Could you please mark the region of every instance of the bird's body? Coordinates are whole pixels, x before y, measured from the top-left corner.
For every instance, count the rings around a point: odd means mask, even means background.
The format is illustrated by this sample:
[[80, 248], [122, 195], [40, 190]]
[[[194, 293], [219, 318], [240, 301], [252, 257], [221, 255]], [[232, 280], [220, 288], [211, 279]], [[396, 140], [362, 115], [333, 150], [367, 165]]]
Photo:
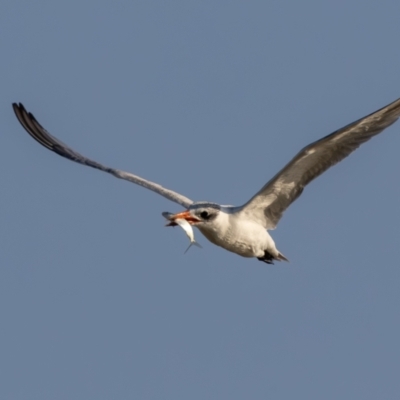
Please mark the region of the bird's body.
[[248, 258], [252, 257], [263, 258], [266, 251], [277, 258], [279, 253], [272, 238], [264, 227], [255, 221], [244, 217], [240, 212], [236, 212], [234, 207], [230, 208], [226, 207], [221, 210], [213, 224], [204, 224], [197, 226], [200, 231], [210, 242], [227, 250]]
[[[253, 257], [270, 264], [275, 260], [288, 260], [277, 249], [274, 241], [267, 231], [276, 227], [284, 212], [301, 194], [305, 186], [328, 169], [346, 157], [362, 144], [381, 132], [396, 121], [400, 115], [400, 98], [385, 107], [340, 129], [325, 137], [305, 147], [246, 203], [240, 207], [224, 206], [208, 202], [195, 202], [180, 194], [131, 173], [107, 167], [78, 153], [51, 135], [40, 125], [32, 114], [27, 112], [22, 104], [13, 104], [14, 111], [21, 124], [32, 137], [45, 147], [62, 156], [76, 162], [111, 174], [121, 179], [127, 180], [151, 190], [184, 207], [185, 211], [176, 214], [163, 213], [171, 225], [181, 225], [193, 244], [195, 240], [188, 224], [196, 226], [209, 241], [218, 246], [244, 257]], [[182, 223], [182, 219], [188, 223]]]

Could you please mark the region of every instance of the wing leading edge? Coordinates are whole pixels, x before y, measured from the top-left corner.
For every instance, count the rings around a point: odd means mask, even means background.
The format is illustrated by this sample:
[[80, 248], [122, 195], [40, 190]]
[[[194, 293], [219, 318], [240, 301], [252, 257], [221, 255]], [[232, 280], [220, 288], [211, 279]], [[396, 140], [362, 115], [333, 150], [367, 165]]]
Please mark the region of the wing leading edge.
[[310, 144], [304, 148], [257, 193], [244, 205], [238, 209], [245, 214], [262, 222], [266, 229], [274, 229], [285, 211], [301, 194], [305, 186], [328, 169], [342, 160], [349, 155], [361, 145], [397, 121], [400, 115], [400, 98], [379, 110], [344, 127], [321, 139]]
[[118, 178], [129, 181], [157, 193], [162, 196], [187, 208], [194, 202], [190, 199], [174, 191], [168, 189], [156, 183], [149, 181], [131, 173], [105, 166], [82, 155], [69, 147], [53, 136], [45, 129], [41, 126], [32, 113], [26, 111], [22, 104], [13, 103], [13, 109], [17, 118], [26, 131], [38, 142], [43, 146], [63, 157], [81, 164], [109, 173]]

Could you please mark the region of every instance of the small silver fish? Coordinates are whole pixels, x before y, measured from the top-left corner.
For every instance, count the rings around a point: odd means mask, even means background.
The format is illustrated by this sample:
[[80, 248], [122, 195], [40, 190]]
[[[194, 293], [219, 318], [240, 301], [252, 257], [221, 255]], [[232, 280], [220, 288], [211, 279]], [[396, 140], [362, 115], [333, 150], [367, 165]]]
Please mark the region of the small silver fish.
[[192, 245], [195, 245], [201, 248], [203, 247], [195, 240], [194, 236], [194, 232], [192, 227], [189, 223], [189, 222], [184, 219], [180, 219], [180, 218], [173, 221], [175, 222], [184, 230], [190, 241], [190, 243], [184, 254], [186, 254], [186, 253]]
[[192, 227], [187, 220], [186, 220], [182, 218], [175, 219], [171, 221], [170, 217], [175, 215], [174, 214], [167, 212], [163, 212], [162, 214], [166, 219], [170, 220], [170, 223], [166, 226], [171, 226], [178, 225], [184, 230], [190, 241], [190, 243], [184, 254], [186, 254], [186, 253], [192, 245], [195, 245], [201, 248], [203, 247], [195, 240], [194, 236], [194, 232]]

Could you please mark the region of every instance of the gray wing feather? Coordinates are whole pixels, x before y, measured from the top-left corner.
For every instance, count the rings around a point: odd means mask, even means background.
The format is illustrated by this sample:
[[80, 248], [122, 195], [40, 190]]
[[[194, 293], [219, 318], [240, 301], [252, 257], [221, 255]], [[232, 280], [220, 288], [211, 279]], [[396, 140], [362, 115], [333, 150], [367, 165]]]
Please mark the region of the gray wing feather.
[[400, 98], [385, 107], [340, 129], [325, 137], [305, 147], [254, 196], [244, 205], [240, 208], [240, 212], [246, 213], [249, 218], [255, 218], [263, 223], [266, 229], [274, 229], [285, 211], [301, 194], [305, 186], [332, 166], [339, 162], [355, 150], [362, 144], [381, 132], [395, 122], [400, 117]]
[[126, 180], [142, 186], [159, 194], [170, 200], [179, 204], [187, 209], [193, 202], [185, 196], [168, 189], [156, 183], [144, 179], [131, 173], [105, 166], [82, 155], [75, 151], [53, 136], [43, 128], [31, 113], [28, 113], [22, 104], [13, 103], [13, 109], [18, 120], [28, 133], [38, 142], [45, 147], [61, 156], [76, 162], [111, 174], [118, 178]]

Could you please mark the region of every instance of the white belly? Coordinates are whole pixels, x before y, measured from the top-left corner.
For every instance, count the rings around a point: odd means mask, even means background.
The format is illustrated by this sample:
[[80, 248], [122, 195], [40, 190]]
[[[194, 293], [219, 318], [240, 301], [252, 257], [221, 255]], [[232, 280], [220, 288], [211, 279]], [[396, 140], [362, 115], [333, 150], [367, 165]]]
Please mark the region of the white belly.
[[278, 253], [273, 240], [266, 230], [262, 226], [251, 221], [248, 222], [239, 224], [230, 223], [225, 230], [218, 226], [198, 226], [199, 229], [206, 238], [213, 243], [227, 250], [242, 256], [245, 257], [263, 257], [266, 249], [272, 254]]

